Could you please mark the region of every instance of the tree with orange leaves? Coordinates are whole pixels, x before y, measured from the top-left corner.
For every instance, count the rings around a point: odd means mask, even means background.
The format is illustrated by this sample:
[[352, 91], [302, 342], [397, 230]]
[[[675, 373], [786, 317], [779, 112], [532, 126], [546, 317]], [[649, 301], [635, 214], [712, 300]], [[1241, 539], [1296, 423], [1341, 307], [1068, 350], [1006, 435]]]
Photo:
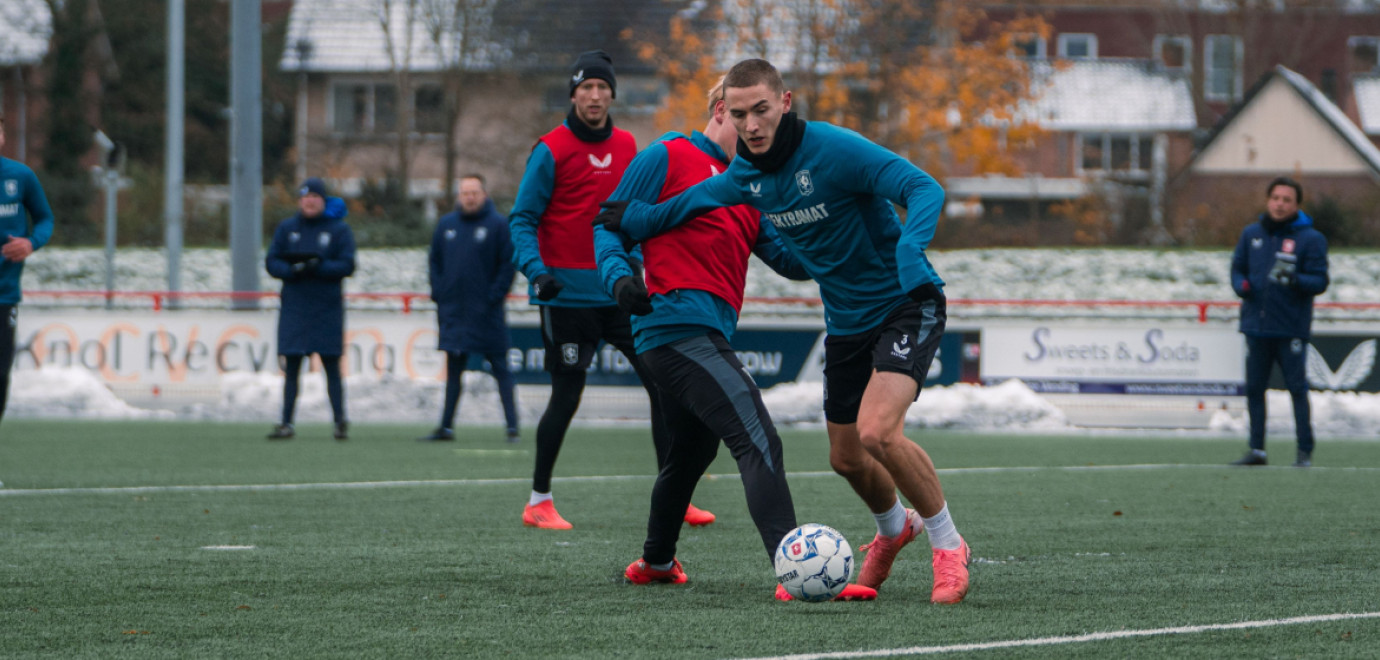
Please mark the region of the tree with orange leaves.
[[723, 0], [674, 17], [667, 36], [623, 35], [636, 41], [641, 58], [656, 64], [670, 91], [655, 117], [659, 128], [680, 131], [703, 120], [703, 94], [730, 63], [752, 56], [775, 61], [792, 78], [796, 101], [809, 116], [852, 128], [939, 176], [949, 172], [1019, 174], [1019, 167], [1012, 150], [1033, 142], [1040, 128], [1019, 116], [1021, 105], [1034, 97], [1027, 62], [1012, 56], [1020, 41], [1034, 35], [1049, 38], [1051, 28], [1039, 18], [1026, 17], [999, 24], [989, 22], [983, 12], [956, 0], [917, 2], [909, 0]]

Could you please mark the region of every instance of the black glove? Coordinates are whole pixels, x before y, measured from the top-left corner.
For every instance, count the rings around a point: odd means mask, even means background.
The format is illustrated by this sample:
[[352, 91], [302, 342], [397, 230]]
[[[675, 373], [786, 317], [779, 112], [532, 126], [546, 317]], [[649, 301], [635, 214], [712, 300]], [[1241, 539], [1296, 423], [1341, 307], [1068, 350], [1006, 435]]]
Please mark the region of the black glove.
[[635, 278], [642, 280], [645, 272], [645, 269], [642, 261], [633, 257], [628, 257], [627, 262], [632, 271]]
[[320, 258], [316, 257], [312, 257], [308, 259], [291, 264], [291, 269], [294, 274], [304, 274], [316, 270], [320, 263]]
[[930, 301], [944, 302], [946, 299], [942, 291], [932, 282], [927, 282], [907, 292], [907, 295], [914, 301], [921, 304]]
[[614, 297], [620, 310], [631, 315], [638, 316], [650, 314], [653, 309], [645, 283], [640, 278], [629, 276], [623, 276], [616, 281], [614, 287]]
[[628, 205], [628, 201], [607, 201], [600, 204], [601, 209], [592, 224], [595, 226], [604, 225], [607, 230], [618, 232], [621, 228], [621, 221], [624, 213]]
[[532, 283], [536, 291], [537, 298], [542, 301], [549, 301], [556, 298], [565, 285], [561, 282], [549, 274], [543, 274], [536, 277]]

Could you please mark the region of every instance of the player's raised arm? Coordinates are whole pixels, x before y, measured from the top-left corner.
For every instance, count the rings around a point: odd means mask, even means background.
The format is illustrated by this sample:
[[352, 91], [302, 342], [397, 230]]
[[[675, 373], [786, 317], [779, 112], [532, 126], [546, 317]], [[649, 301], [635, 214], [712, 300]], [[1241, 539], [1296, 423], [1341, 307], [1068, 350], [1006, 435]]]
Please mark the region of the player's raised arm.
[[621, 210], [618, 226], [619, 230], [634, 240], [641, 241], [674, 228], [687, 221], [716, 209], [746, 203], [738, 187], [727, 174], [711, 177], [687, 189], [679, 195], [655, 205], [639, 201], [629, 201], [625, 209]]
[[840, 157], [840, 162], [847, 162], [861, 173], [859, 191], [877, 194], [907, 209], [907, 216], [896, 250], [899, 283], [903, 291], [909, 292], [922, 285], [941, 282], [925, 255], [935, 233], [945, 197], [944, 190], [934, 178], [902, 157], [850, 131], [839, 130], [845, 156]]
[[810, 274], [805, 270], [804, 265], [784, 244], [783, 240], [772, 224], [759, 216], [760, 228], [756, 243], [753, 248], [753, 253], [776, 273], [788, 279], [803, 281], [812, 279]]
[[[668, 154], [664, 143], [658, 140], [635, 157], [629, 165], [614, 192], [610, 194], [608, 201], [614, 202], [636, 200], [652, 204], [657, 201], [668, 167]], [[612, 296], [614, 284], [622, 277], [635, 274], [628, 259], [640, 259], [638, 255], [631, 254], [627, 244], [632, 241], [624, 232], [610, 228], [604, 224], [596, 223], [594, 230], [595, 256], [600, 272], [601, 282], [606, 293]]]

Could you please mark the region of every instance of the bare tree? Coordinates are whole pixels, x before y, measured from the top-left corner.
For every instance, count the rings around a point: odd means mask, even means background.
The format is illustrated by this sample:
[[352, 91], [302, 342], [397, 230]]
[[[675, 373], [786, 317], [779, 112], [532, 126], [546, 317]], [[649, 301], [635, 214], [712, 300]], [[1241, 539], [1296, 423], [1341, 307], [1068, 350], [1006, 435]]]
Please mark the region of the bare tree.
[[445, 200], [455, 199], [456, 162], [460, 152], [457, 138], [459, 119], [464, 107], [464, 88], [467, 75], [476, 69], [492, 69], [497, 63], [498, 56], [491, 47], [493, 12], [499, 0], [420, 0], [422, 4], [421, 21], [438, 62], [438, 70], [441, 77], [444, 96], [445, 130], [444, 158]]
[[397, 167], [394, 176], [398, 180], [404, 200], [408, 199], [410, 193], [411, 137], [413, 115], [412, 86], [415, 29], [420, 19], [419, 0], [378, 0], [371, 8], [384, 37], [384, 46], [388, 57], [396, 88], [395, 108], [397, 113], [396, 142]]

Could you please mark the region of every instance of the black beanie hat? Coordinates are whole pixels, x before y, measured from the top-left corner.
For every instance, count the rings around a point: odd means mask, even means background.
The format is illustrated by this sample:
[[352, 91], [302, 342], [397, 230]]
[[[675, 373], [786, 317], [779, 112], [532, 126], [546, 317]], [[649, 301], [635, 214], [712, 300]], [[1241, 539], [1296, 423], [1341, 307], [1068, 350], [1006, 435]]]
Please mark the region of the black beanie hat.
[[612, 61], [609, 55], [600, 49], [582, 53], [578, 56], [571, 70], [572, 74], [569, 88], [572, 98], [575, 90], [580, 84], [589, 79], [602, 79], [608, 83], [614, 99], [616, 97], [616, 81]]

